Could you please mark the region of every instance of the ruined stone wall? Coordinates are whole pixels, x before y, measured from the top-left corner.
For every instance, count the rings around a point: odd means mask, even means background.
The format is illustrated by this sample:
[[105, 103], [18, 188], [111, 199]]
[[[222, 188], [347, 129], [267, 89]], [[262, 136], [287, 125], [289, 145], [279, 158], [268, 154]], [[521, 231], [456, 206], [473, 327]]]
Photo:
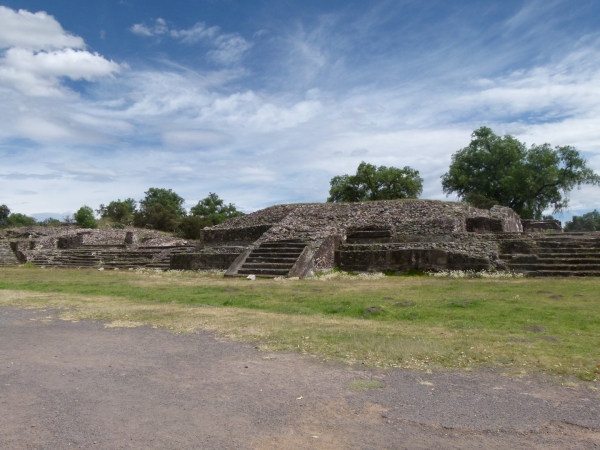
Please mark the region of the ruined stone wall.
[[521, 219], [515, 211], [510, 208], [505, 207], [498, 205], [494, 205], [490, 210], [490, 217], [496, 219], [500, 219], [502, 223], [502, 232], [523, 232], [523, 228], [522, 224]]
[[170, 266], [172, 270], [226, 270], [233, 262], [239, 254], [233, 253], [216, 253], [212, 254], [204, 253], [182, 253], [182, 254], [171, 255], [171, 262]]
[[411, 270], [430, 271], [453, 270], [490, 270], [493, 266], [487, 258], [477, 258], [469, 254], [436, 249], [377, 249], [361, 251], [349, 251], [341, 250], [336, 253], [336, 264], [343, 271], [381, 271], [404, 272]]
[[347, 244], [343, 246], [344, 250], [353, 251], [359, 251], [366, 248], [386, 250], [415, 249], [437, 249], [462, 253], [467, 253], [480, 258], [487, 258], [495, 261], [498, 257], [498, 236], [490, 234], [454, 233], [450, 235], [438, 236], [432, 239], [408, 242], [395, 242], [371, 244]]
[[524, 232], [537, 232], [552, 231], [562, 233], [563, 231], [561, 222], [558, 220], [533, 220], [523, 219], [522, 222]]
[[242, 241], [243, 242], [253, 242], [260, 238], [264, 233], [270, 229], [272, 225], [256, 225], [256, 226], [225, 229], [206, 228], [200, 231], [200, 243], [209, 243], [232, 242]]

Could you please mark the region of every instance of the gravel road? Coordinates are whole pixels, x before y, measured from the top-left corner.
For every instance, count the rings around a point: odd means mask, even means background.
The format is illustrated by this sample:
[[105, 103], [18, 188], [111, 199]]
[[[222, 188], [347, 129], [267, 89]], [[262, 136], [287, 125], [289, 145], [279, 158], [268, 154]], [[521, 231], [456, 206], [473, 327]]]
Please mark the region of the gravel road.
[[[600, 449], [600, 393], [591, 382], [569, 388], [539, 377], [511, 378], [495, 372], [437, 372], [430, 374], [401, 370], [380, 370], [325, 363], [309, 356], [260, 352], [251, 344], [226, 341], [206, 331], [191, 335], [176, 335], [151, 327], [129, 328], [105, 328], [103, 323], [90, 321], [68, 322], [57, 319], [51, 310], [40, 311], [0, 307], [0, 449], [304, 449], [469, 449]], [[355, 380], [378, 381], [381, 387], [361, 391], [351, 387]]]

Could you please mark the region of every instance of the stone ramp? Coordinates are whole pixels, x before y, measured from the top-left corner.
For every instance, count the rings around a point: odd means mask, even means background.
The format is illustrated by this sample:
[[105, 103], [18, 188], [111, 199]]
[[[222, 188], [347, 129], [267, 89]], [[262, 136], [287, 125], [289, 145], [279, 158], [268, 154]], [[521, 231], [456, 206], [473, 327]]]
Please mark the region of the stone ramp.
[[584, 277], [589, 276], [600, 276], [600, 234], [591, 233], [586, 235], [566, 236], [559, 238], [549, 236], [535, 240], [528, 248], [524, 247], [522, 251], [509, 254], [499, 254], [500, 258], [510, 270], [524, 273], [530, 276], [555, 276], [559, 277], [570, 276]]
[[0, 267], [13, 266], [19, 265], [19, 262], [15, 255], [10, 246], [10, 242], [0, 242]]
[[264, 242], [250, 252], [241, 266], [233, 276], [244, 276], [253, 275], [266, 278], [287, 277], [308, 244], [299, 240], [280, 240], [282, 241]]

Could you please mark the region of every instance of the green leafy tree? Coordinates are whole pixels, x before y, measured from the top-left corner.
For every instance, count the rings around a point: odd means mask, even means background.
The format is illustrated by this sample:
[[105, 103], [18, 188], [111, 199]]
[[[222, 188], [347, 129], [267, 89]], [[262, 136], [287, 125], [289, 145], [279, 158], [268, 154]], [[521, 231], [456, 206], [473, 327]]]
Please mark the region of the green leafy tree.
[[446, 194], [454, 193], [462, 200], [476, 207], [487, 208], [496, 204], [513, 208], [522, 218], [533, 219], [540, 219], [544, 210], [552, 207], [556, 213], [567, 207], [568, 203], [567, 195], [574, 188], [586, 184], [600, 184], [600, 177], [587, 167], [586, 162], [575, 148], [570, 146], [558, 146], [553, 149], [549, 144], [533, 145], [528, 150], [525, 144], [509, 135], [503, 137], [497, 136], [489, 127], [482, 127], [473, 132], [471, 143], [453, 155], [449, 171], [442, 176], [442, 187]]
[[563, 230], [568, 232], [589, 231], [600, 231], [600, 212], [594, 209], [594, 211], [584, 214], [581, 216], [573, 216], [572, 221], [567, 221]]
[[19, 213], [12, 213], [6, 220], [6, 225], [10, 227], [22, 227], [33, 226], [37, 224], [37, 222], [35, 218], [27, 216], [27, 215]]
[[106, 207], [103, 203], [96, 211], [101, 218], [107, 218], [119, 224], [126, 225], [132, 225], [136, 211], [136, 200], [129, 198], [122, 201], [120, 199], [116, 201], [111, 201]]
[[60, 226], [61, 223], [60, 220], [50, 217], [39, 222], [40, 225], [43, 226], [47, 227], [48, 226], [53, 227]]
[[237, 210], [234, 204], [229, 203], [227, 206], [223, 200], [219, 198], [217, 194], [211, 192], [207, 197], [201, 200], [194, 206], [190, 210], [191, 216], [197, 217], [203, 219], [206, 224], [205, 226], [215, 225], [223, 222], [227, 219], [244, 215], [244, 213]]
[[87, 206], [82, 206], [73, 216], [75, 220], [78, 225], [84, 228], [98, 228], [98, 222], [94, 216], [94, 212], [91, 207]]
[[343, 175], [332, 178], [330, 182], [331, 188], [329, 194], [328, 202], [355, 202], [371, 200], [387, 200], [411, 198], [416, 198], [422, 193], [423, 185], [423, 179], [419, 176], [419, 171], [406, 166], [401, 169], [393, 167], [377, 166], [361, 162], [355, 175]]
[[177, 235], [185, 239], [200, 239], [200, 233], [202, 229], [213, 224], [210, 220], [200, 217], [196, 216], [186, 216], [179, 221], [176, 232]]
[[175, 230], [178, 224], [179, 220], [186, 216], [186, 212], [183, 206], [185, 200], [170, 189], [154, 188], [150, 188], [145, 194], [145, 198], [139, 201], [139, 211], [134, 214], [134, 223], [136, 226], [156, 229], [166, 231], [171, 231]]
[[135, 216], [134, 223], [136, 226], [165, 231], [173, 231], [177, 228], [179, 221], [177, 212], [172, 206], [160, 204], [156, 204], [144, 208]]
[[6, 226], [7, 220], [10, 215], [11, 212], [7, 205], [0, 205], [0, 226]]

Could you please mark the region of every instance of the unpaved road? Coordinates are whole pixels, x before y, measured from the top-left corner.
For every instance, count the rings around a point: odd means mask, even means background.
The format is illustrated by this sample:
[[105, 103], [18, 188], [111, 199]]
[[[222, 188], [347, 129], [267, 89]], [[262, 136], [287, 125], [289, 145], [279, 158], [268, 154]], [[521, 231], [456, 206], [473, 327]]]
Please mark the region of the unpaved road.
[[[108, 329], [101, 323], [89, 321], [70, 323], [53, 318], [51, 311], [37, 311], [0, 307], [0, 449], [125, 449], [250, 449], [254, 448], [443, 449], [595, 449], [600, 448], [600, 393], [584, 383], [575, 388], [566, 388], [555, 382], [532, 378], [516, 379], [489, 372], [446, 372], [429, 374], [400, 370], [372, 370], [319, 362], [313, 358], [290, 354], [266, 354], [247, 344], [217, 340], [213, 334], [175, 335], [152, 327]], [[357, 379], [380, 380], [382, 387], [361, 392], [349, 387], [348, 383]]]

